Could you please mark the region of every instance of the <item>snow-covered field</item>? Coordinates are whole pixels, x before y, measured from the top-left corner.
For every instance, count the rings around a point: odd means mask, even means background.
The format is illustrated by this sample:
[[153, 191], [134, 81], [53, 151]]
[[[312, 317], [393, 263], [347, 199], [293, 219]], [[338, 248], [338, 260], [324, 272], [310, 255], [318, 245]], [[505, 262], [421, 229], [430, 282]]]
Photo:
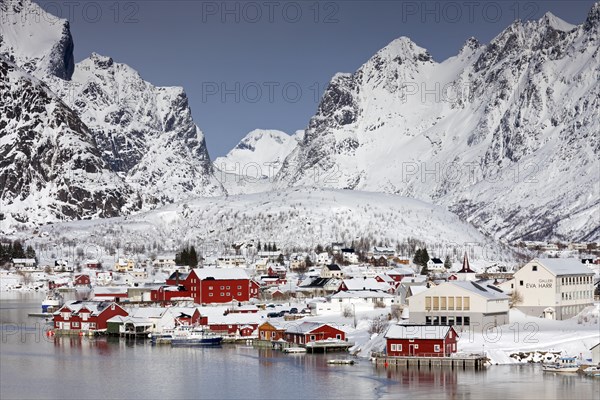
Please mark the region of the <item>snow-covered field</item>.
[[[465, 331], [459, 334], [458, 353], [485, 353], [491, 364], [509, 364], [521, 362], [531, 362], [542, 361], [544, 353], [549, 352], [580, 357], [585, 360], [591, 357], [589, 349], [600, 341], [600, 327], [599, 323], [600, 303], [584, 311], [577, 317], [563, 321], [547, 320], [528, 316], [517, 310], [510, 310], [510, 324], [501, 326], [486, 332]], [[385, 349], [385, 340], [382, 334], [369, 334], [372, 318], [387, 318], [388, 310], [382, 309], [364, 313], [357, 313], [357, 326], [353, 329], [353, 319], [340, 316], [321, 316], [311, 318], [319, 321], [336, 323], [348, 332], [349, 340], [355, 343], [350, 352], [357, 352], [358, 357], [369, 357], [371, 351], [379, 352]], [[539, 352], [526, 359], [510, 358], [513, 354]]]

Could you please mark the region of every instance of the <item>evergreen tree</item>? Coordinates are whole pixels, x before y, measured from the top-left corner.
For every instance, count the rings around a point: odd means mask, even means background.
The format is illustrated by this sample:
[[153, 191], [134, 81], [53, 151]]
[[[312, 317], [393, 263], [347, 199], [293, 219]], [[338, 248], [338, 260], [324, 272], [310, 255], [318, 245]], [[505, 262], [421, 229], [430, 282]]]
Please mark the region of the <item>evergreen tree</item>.
[[193, 268], [198, 266], [198, 259], [196, 251], [194, 247], [195, 246], [191, 246], [189, 252], [189, 266]]
[[262, 251], [262, 248], [260, 240], [259, 242], [258, 240], [257, 249], [259, 252]]
[[413, 258], [413, 263], [417, 265], [422, 266], [422, 253], [421, 249], [417, 249]]
[[25, 258], [25, 253], [22, 245], [20, 241], [15, 241], [13, 242], [11, 258]]
[[422, 251], [422, 264], [420, 265], [426, 266], [428, 261], [430, 260], [430, 258], [429, 256], [426, 248], [425, 247]]
[[319, 254], [323, 252], [323, 248], [322, 245], [318, 244], [315, 249], [315, 251], [318, 255]]
[[32, 246], [30, 245], [28, 245], [25, 252], [26, 256], [26, 258], [30, 258], [35, 259], [36, 257], [36, 253]]
[[308, 269], [308, 267], [312, 267], [313, 265], [313, 263], [308, 255], [307, 255], [305, 259], [305, 265]]
[[277, 261], [280, 265], [284, 265], [284, 258], [283, 254], [280, 254], [277, 259]]
[[444, 266], [446, 269], [450, 269], [452, 267], [452, 263], [450, 259], [449, 255], [447, 255], [444, 262]]

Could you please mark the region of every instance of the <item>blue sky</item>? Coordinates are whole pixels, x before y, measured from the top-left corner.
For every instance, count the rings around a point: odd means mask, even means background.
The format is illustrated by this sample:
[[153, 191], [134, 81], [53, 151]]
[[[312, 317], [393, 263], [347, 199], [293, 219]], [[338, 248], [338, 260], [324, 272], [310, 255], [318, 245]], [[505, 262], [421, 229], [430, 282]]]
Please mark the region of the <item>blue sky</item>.
[[428, 50], [438, 62], [455, 54], [471, 35], [485, 44], [516, 19], [539, 19], [547, 10], [575, 25], [583, 22], [594, 1], [581, 0], [567, 1], [329, 1], [302, 0], [290, 1], [132, 1], [96, 0], [52, 1], [38, 0], [46, 10], [70, 20], [75, 43], [75, 59], [79, 61], [94, 52], [109, 56], [138, 70], [143, 78], [156, 85], [181, 86], [186, 90], [196, 123], [205, 133], [211, 158], [224, 155], [253, 128], [278, 129], [290, 133], [305, 127], [317, 108], [319, 98], [331, 77], [337, 72], [353, 72], [378, 50], [397, 37], [406, 36]]

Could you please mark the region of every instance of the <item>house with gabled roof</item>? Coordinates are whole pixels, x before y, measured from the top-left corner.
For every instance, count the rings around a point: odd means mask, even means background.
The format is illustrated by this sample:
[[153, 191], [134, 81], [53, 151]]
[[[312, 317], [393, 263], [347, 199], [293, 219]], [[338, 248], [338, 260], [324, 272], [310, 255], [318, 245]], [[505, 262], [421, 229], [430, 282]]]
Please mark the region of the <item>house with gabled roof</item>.
[[285, 339], [287, 342], [299, 345], [305, 345], [311, 342], [320, 341], [330, 339], [334, 339], [343, 341], [346, 340], [346, 335], [344, 331], [337, 328], [330, 324], [318, 322], [303, 322], [298, 324], [292, 323], [287, 325], [285, 333]]
[[118, 304], [111, 302], [76, 301], [64, 305], [53, 314], [53, 324], [56, 329], [65, 330], [78, 330], [86, 332], [102, 332], [107, 330], [107, 321], [113, 317], [118, 316], [128, 316], [128, 312]]
[[449, 356], [457, 351], [458, 334], [452, 326], [411, 325], [398, 325], [391, 325], [384, 336], [386, 340], [386, 353], [388, 356], [435, 357], [444, 357]]
[[514, 274], [514, 279], [509, 281], [510, 289], [517, 292], [521, 299], [515, 307], [528, 315], [561, 320], [573, 317], [585, 308], [594, 304], [594, 272], [577, 258], [537, 258], [527, 263]]
[[169, 301], [175, 297], [181, 297], [192, 298], [195, 303], [202, 304], [229, 303], [234, 301], [241, 302], [248, 301], [259, 296], [260, 285], [249, 278], [245, 270], [238, 268], [195, 268], [186, 274], [176, 273], [170, 276], [165, 285], [156, 290], [152, 291], [151, 297], [153, 301]]

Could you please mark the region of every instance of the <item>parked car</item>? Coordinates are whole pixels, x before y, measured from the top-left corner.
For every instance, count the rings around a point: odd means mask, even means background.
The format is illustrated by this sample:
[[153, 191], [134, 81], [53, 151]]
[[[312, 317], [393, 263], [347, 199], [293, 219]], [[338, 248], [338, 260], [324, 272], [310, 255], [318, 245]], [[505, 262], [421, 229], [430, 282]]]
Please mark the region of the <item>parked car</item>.
[[267, 314], [267, 317], [270, 318], [277, 318], [282, 316], [283, 315], [279, 312], [271, 312]]
[[298, 313], [298, 309], [294, 307], [295, 308], [291, 308], [289, 311], [290, 314], [296, 314]]

